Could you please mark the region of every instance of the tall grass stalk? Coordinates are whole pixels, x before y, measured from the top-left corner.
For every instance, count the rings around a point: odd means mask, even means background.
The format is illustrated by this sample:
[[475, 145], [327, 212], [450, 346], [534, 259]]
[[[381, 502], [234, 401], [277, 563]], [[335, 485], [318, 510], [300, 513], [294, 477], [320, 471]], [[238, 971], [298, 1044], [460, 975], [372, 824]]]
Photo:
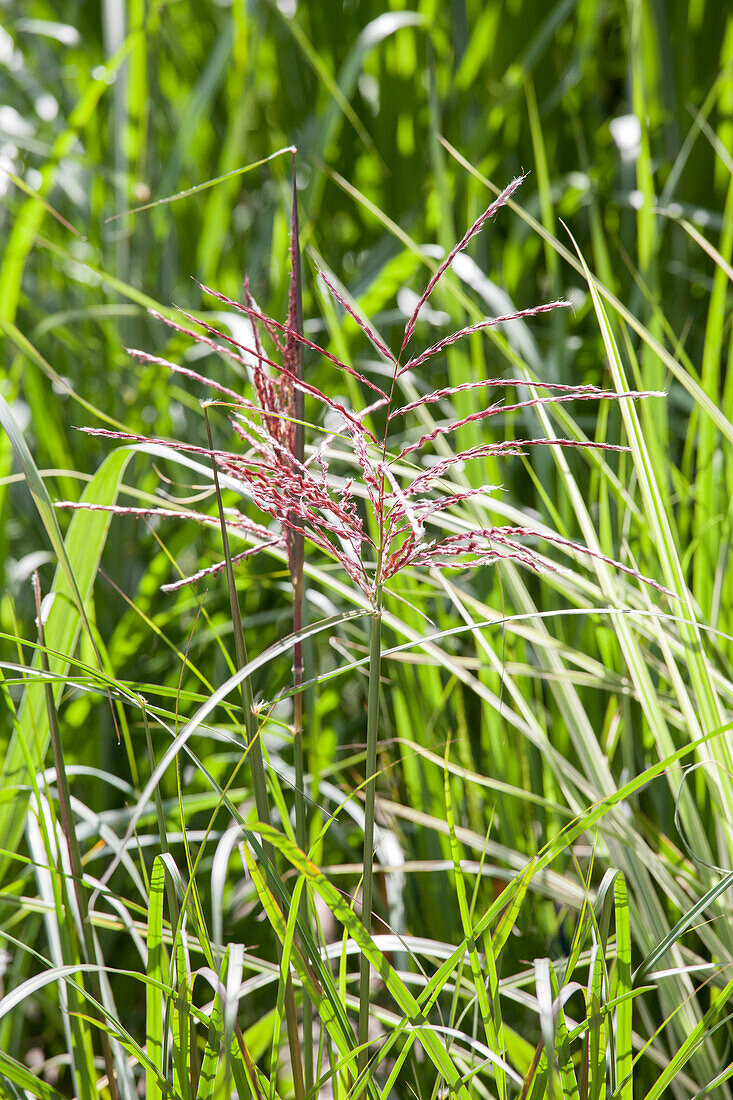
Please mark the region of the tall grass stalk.
[[[69, 784], [65, 766], [57, 713], [50, 678], [44, 630], [44, 616], [39, 575], [35, 572], [33, 579], [41, 665], [48, 679], [45, 685], [46, 704], [59, 798], [62, 831], [68, 852], [71, 885], [78, 915], [78, 929], [68, 937], [73, 941], [79, 936], [79, 953], [83, 962], [90, 966], [89, 979], [99, 1005], [103, 1003], [102, 983], [97, 963], [97, 951], [93, 928], [91, 924], [80, 850], [74, 827]], [[119, 1100], [112, 1050], [108, 1034], [104, 1029], [100, 1029], [100, 1037], [111, 1100]], [[82, 1096], [91, 1096], [94, 1083], [77, 1048], [75, 1069], [76, 1083]], [[71, 909], [70, 892], [65, 885], [62, 889], [67, 908]], [[64, 861], [59, 857], [59, 870], [63, 869]]]
[[[377, 777], [377, 754], [379, 722], [381, 662], [382, 598], [381, 588], [378, 584], [375, 594], [375, 605], [371, 616], [369, 660], [369, 684], [367, 712], [365, 811], [362, 898], [362, 919], [366, 933], [371, 935], [373, 896], [374, 831], [376, 781]], [[358, 1040], [361, 1047], [359, 1059], [359, 1074], [365, 1073], [369, 1059], [369, 1039], [371, 964], [367, 956], [362, 954], [360, 966], [359, 1018]]]
[[[242, 708], [258, 819], [265, 825], [271, 826], [270, 808], [260, 735], [255, 714], [251, 685], [248, 676], [241, 679]], [[238, 669], [244, 669], [248, 663], [246, 646], [229, 545], [229, 540], [221, 493], [217, 463], [213, 460], [214, 448], [208, 411], [204, 406], [204, 412], [209, 449], [212, 455], [212, 470], [220, 521], [232, 618], [232, 622]], [[296, 1100], [302, 1100], [304, 1093], [303, 1066], [299, 1030], [290, 966], [286, 967], [284, 1003], [287, 1021], [287, 1030]], [[268, 880], [272, 880], [278, 875], [274, 847], [265, 839], [262, 843]], [[282, 948], [278, 940], [278, 955], [282, 959]]]
[[[294, 796], [297, 842], [303, 852], [307, 850], [307, 828], [303, 734], [304, 699], [302, 690], [304, 669], [303, 644], [300, 635], [302, 629], [305, 596], [304, 583], [304, 538], [302, 532], [291, 528], [288, 534], [288, 563], [293, 595], [293, 632], [298, 639], [293, 647], [293, 734], [295, 787]], [[284, 359], [299, 381], [304, 380], [302, 271], [298, 211], [297, 174], [296, 154], [294, 150], [292, 160], [292, 204], [290, 238], [291, 276], [288, 309], [288, 326], [295, 335], [288, 335]], [[292, 398], [293, 430], [293, 458], [296, 465], [302, 466], [305, 460], [305, 407], [303, 390], [294, 387]], [[312, 1006], [305, 990], [303, 994], [304, 1082], [306, 1091], [312, 1088], [314, 1079]], [[300, 907], [303, 921], [309, 923], [309, 893], [305, 888], [301, 895]]]

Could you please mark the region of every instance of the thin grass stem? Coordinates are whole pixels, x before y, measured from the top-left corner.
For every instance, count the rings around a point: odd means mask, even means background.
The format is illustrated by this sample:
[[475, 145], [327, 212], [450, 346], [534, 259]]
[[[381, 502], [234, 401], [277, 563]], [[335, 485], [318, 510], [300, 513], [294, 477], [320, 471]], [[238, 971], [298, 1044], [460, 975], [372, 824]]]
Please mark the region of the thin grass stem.
[[[371, 934], [372, 920], [374, 834], [375, 799], [381, 659], [382, 590], [379, 584], [375, 596], [375, 607], [371, 622], [366, 764], [365, 809], [362, 903], [362, 920], [365, 931]], [[369, 1022], [371, 965], [366, 955], [362, 953], [360, 974], [359, 1043], [362, 1048], [359, 1053], [358, 1070], [360, 1077], [369, 1062], [369, 1050], [363, 1045], [368, 1042]], [[361, 1095], [366, 1095], [366, 1087]]]
[[[80, 929], [82, 938], [79, 946], [83, 959], [89, 964], [97, 962], [97, 951], [89, 913], [88, 895], [84, 884], [82, 859], [73, 819], [70, 789], [65, 765], [57, 713], [51, 681], [47, 680], [45, 687], [46, 700], [61, 816], [61, 824], [67, 845], [72, 881], [79, 914]], [[39, 646], [42, 667], [47, 677], [50, 673], [44, 631], [40, 581], [37, 571], [33, 577], [34, 594], [36, 606]], [[100, 1030], [100, 1038], [111, 1100], [118, 1100], [117, 1081], [109, 1036], [104, 1030]], [[91, 969], [90, 982], [99, 1003], [103, 1002], [101, 981], [98, 971]]]
[[[292, 353], [295, 376], [301, 383], [304, 379], [304, 345], [298, 337], [303, 335], [302, 283], [297, 194], [296, 159], [294, 151], [292, 159], [291, 282], [289, 320], [293, 336], [289, 335], [286, 347], [288, 362]], [[294, 691], [293, 714], [296, 842], [303, 852], [307, 852], [307, 823], [304, 787], [305, 779], [303, 736], [303, 695], [302, 690], [304, 666], [302, 641], [298, 639], [293, 650], [293, 687]], [[301, 531], [292, 529], [287, 532], [288, 546], [288, 559], [293, 595], [293, 633], [298, 635], [303, 625], [304, 587], [304, 538]], [[295, 466], [302, 469], [305, 462], [305, 416], [304, 393], [299, 387], [293, 386], [293, 457]], [[313, 1015], [311, 1001], [303, 991], [303, 1052], [305, 1089], [311, 1090], [314, 1080], [312, 1049]], [[307, 887], [301, 893], [300, 907], [301, 917], [306, 925], [309, 921], [309, 901]]]
[[[259, 820], [264, 824], [271, 825], [271, 818], [262, 751], [253, 705], [251, 685], [247, 676], [241, 681], [241, 695], [246, 737], [251, 767], [256, 809]], [[214, 450], [208, 410], [204, 405], [204, 414], [208, 441], [212, 456], [212, 469], [221, 527], [230, 601], [237, 666], [243, 669], [247, 663], [247, 653], [229, 546], [228, 535]], [[288, 972], [285, 993], [285, 1008], [295, 1096], [297, 1100], [302, 1100], [304, 1092], [302, 1057], [292, 979]], [[263, 841], [263, 848], [268, 876], [272, 878], [276, 875], [274, 847], [268, 842]], [[278, 959], [279, 963], [282, 948], [277, 940]]]

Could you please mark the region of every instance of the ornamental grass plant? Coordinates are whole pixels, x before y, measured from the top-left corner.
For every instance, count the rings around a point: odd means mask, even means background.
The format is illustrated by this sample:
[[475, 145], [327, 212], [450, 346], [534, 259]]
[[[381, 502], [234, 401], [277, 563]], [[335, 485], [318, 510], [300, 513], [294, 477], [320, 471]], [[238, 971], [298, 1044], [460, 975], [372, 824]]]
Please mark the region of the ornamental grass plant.
[[[470, 425], [481, 424], [486, 439], [495, 418], [520, 410], [548, 410], [571, 401], [632, 401], [664, 394], [537, 381], [525, 376], [472, 381], [412, 395], [420, 367], [476, 332], [541, 316], [570, 303], [560, 300], [476, 322], [409, 356], [408, 349], [432, 291], [472, 239], [498, 214], [523, 181], [518, 177], [498, 195], [438, 265], [408, 317], [398, 354], [393, 354], [374, 328], [322, 270], [316, 272], [340, 309], [357, 324], [376, 357], [374, 375], [388, 379], [386, 388], [303, 335], [295, 162], [293, 155], [293, 209], [290, 245], [291, 271], [288, 318], [284, 324], [261, 313], [246, 285], [243, 304], [203, 286], [202, 292], [245, 319], [249, 337], [236, 337], [184, 311], [185, 323], [155, 313], [156, 318], [206, 352], [240, 368], [252, 380], [250, 397], [195, 371], [139, 349], [130, 354], [204, 386], [216, 396], [203, 403], [209, 446], [101, 428], [83, 430], [145, 451], [210, 461], [216, 512], [59, 501], [58, 508], [220, 525], [225, 559], [160, 587], [165, 591], [207, 583], [225, 573], [231, 602], [236, 671], [223, 688], [241, 688], [244, 762], [254, 791], [255, 819], [246, 817], [220, 788], [220, 801], [233, 815], [228, 842], [240, 845], [266, 919], [275, 935], [280, 982], [274, 1035], [286, 1027], [295, 1095], [332, 1085], [336, 1074], [348, 1092], [376, 1094], [418, 1047], [453, 1093], [469, 1096], [464, 1064], [425, 1015], [449, 976], [429, 982], [418, 999], [373, 936], [376, 783], [389, 755], [385, 742], [379, 767], [384, 594], [404, 571], [427, 570], [433, 577], [510, 562], [540, 574], [566, 571], [539, 549], [543, 543], [575, 559], [587, 559], [669, 597], [674, 594], [633, 567], [545, 528], [488, 521], [500, 485], [465, 486], [478, 463], [528, 455], [535, 448], [630, 453], [628, 445], [555, 436], [497, 439], [439, 455], [435, 442], [458, 437]], [[279, 551], [287, 564], [296, 609], [303, 598], [303, 543], [341, 573], [370, 622], [364, 776], [346, 802], [364, 797], [361, 890], [350, 902], [329, 890], [328, 899], [360, 954], [358, 1013], [349, 1018], [350, 999], [338, 998], [327, 968], [328, 950], [314, 921], [313, 896], [322, 873], [310, 860], [337, 818], [321, 813], [314, 795], [316, 776], [306, 783], [302, 766], [302, 700], [290, 732], [294, 747], [293, 782], [283, 789], [274, 764], [265, 776], [266, 714], [278, 701], [255, 705], [234, 568], [255, 554]], [[275, 1062], [269, 1080], [250, 1058], [241, 1032], [233, 1040], [238, 995], [227, 979], [236, 945], [208, 937], [198, 944], [206, 963], [197, 971], [175, 946], [203, 933], [202, 917], [175, 904], [169, 934], [173, 950], [162, 992], [168, 1013], [152, 1008], [161, 991], [148, 988], [148, 1029], [155, 1020], [155, 1063], [145, 1054], [147, 1093], [157, 1096], [172, 1067], [174, 1089], [217, 1089], [219, 1049], [225, 1052], [224, 1082], [233, 1074], [239, 1088], [264, 1096], [278, 1077]], [[491, 998], [475, 938], [454, 823], [446, 746], [445, 792], [458, 901], [483, 1030], [473, 1047], [485, 1052], [484, 1067], [500, 1096], [522, 1079], [509, 1063], [494, 990]], [[214, 702], [226, 698], [221, 688], [173, 740], [132, 811], [121, 845], [92, 895], [103, 899], [166, 765], [180, 755]], [[367, 403], [355, 410], [306, 380], [302, 349], [355, 380]], [[532, 860], [499, 896], [501, 918], [489, 971], [497, 977], [500, 950], [534, 871]], [[205, 975], [217, 997], [200, 1013], [166, 1035], [165, 1022], [199, 972]], [[277, 648], [294, 651], [294, 681], [287, 695], [302, 699], [302, 642], [310, 634], [334, 627], [333, 619], [304, 628], [296, 610], [293, 634]], [[215, 448], [208, 413], [225, 406], [238, 450]], [[457, 394], [472, 394], [480, 408], [465, 415], [419, 424], [426, 411], [449, 409]], [[373, 1035], [381, 1014], [404, 1012], [404, 1024], [388, 1037]], [[542, 1043], [528, 1080], [553, 1072]], [[210, 1027], [204, 1058], [197, 1056], [196, 1020]], [[621, 879], [616, 890], [617, 918], [627, 919]], [[296, 830], [288, 826], [289, 785], [293, 788]], [[608, 997], [607, 981], [598, 973], [593, 996]], [[318, 828], [316, 843], [306, 844], [308, 816]], [[615, 1051], [622, 1071], [629, 1075], [628, 1052]], [[393, 927], [406, 962], [410, 943]], [[170, 862], [165, 870], [183, 885], [181, 869]], [[194, 862], [183, 900], [196, 889]], [[628, 1042], [628, 1005], [623, 1004], [624, 1041]], [[299, 1021], [293, 980], [297, 981], [303, 1022]], [[234, 491], [238, 504], [225, 507], [224, 494]], [[283, 867], [298, 873], [293, 890]], [[228, 1033], [214, 1022], [230, 1015]], [[409, 741], [409, 731], [396, 727], [397, 738]], [[406, 1024], [412, 1039], [397, 1039]], [[575, 1079], [571, 1061], [561, 1071]], [[332, 1055], [323, 1069], [324, 1044]], [[233, 539], [247, 546], [231, 553]], [[301, 1049], [307, 1045], [305, 1078]]]
[[[0, 601], [0, 1098], [403, 1098], [724, 1097], [731, 1095], [731, 922], [733, 769], [730, 516], [733, 390], [729, 383], [731, 221], [728, 17], [724, 6], [588, 3], [372, 6], [362, 3], [105, 6], [78, 31], [43, 0], [28, 0], [0, 29], [7, 105], [0, 112], [1, 321], [7, 357], [0, 389], [0, 489], [3, 591]], [[291, 142], [300, 148], [292, 187]]]

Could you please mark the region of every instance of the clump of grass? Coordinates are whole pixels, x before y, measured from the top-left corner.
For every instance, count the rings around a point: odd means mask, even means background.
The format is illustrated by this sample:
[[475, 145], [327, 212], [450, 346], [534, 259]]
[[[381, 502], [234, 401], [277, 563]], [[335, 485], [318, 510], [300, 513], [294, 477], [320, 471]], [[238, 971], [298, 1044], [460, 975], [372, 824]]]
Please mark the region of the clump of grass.
[[[303, 335], [300, 274], [295, 188], [291, 235], [291, 288], [287, 322], [278, 322], [258, 309], [246, 284], [243, 304], [204, 286], [204, 292], [251, 322], [251, 340], [237, 339], [185, 312], [186, 324], [158, 315], [169, 327], [252, 373], [253, 400], [198, 373], [139, 350], [131, 353], [143, 361], [161, 364], [212, 389], [231, 411], [231, 425], [241, 450], [216, 450], [210, 435], [208, 449], [182, 441], [165, 441], [165, 446], [189, 455], [205, 455], [212, 461], [226, 560], [163, 586], [170, 591], [227, 570], [240, 669], [247, 665], [232, 571], [233, 564], [263, 550], [279, 548], [286, 556], [294, 588], [295, 699], [301, 699], [302, 663], [300, 652], [303, 541], [340, 567], [371, 607], [364, 797], [365, 809], [361, 922], [367, 939], [372, 933], [375, 797], [379, 728], [384, 588], [405, 571], [423, 568], [439, 572], [512, 562], [537, 572], [560, 569], [536, 548], [539, 541], [590, 557], [664, 592], [662, 585], [595, 549], [546, 530], [513, 524], [465, 526], [457, 533], [444, 534], [442, 520], [463, 505], [492, 498], [500, 486], [488, 485], [457, 489], [449, 481], [454, 469], [480, 459], [527, 455], [533, 447], [629, 452], [623, 445], [548, 436], [481, 443], [442, 458], [431, 455], [432, 444], [465, 428], [508, 413], [574, 402], [632, 400], [659, 395], [650, 391], [612, 390], [591, 386], [496, 378], [441, 387], [402, 404], [397, 400], [401, 381], [459, 341], [485, 329], [542, 315], [569, 306], [562, 299], [481, 321], [458, 330], [408, 358], [406, 354], [421, 311], [438, 282], [475, 235], [501, 210], [523, 181], [520, 176], [492, 202], [438, 266], [407, 321], [397, 355], [320, 270], [318, 275], [338, 305], [354, 320], [391, 379], [386, 389]], [[370, 401], [356, 412], [303, 378], [301, 350], [305, 348], [356, 380]], [[468, 391], [493, 399], [479, 410], [417, 434], [409, 427], [410, 415]], [[371, 961], [369, 952], [362, 949], [357, 1043], [359, 1088], [367, 1089], [370, 1076]], [[252, 697], [241, 681], [259, 820], [272, 833]], [[220, 472], [269, 523], [221, 505]], [[306, 453], [303, 443], [304, 397], [311, 404], [315, 420], [328, 416], [331, 427]], [[334, 473], [334, 446], [349, 445], [358, 474], [346, 476]], [[89, 434], [147, 445], [164, 442], [149, 436], [90, 427]], [[296, 770], [299, 845], [305, 849], [302, 755]], [[504, 388], [526, 386], [531, 396], [520, 402], [503, 402], [496, 397]], [[113, 509], [122, 514], [171, 516], [169, 509], [120, 507]], [[228, 551], [228, 531], [251, 542], [247, 549], [233, 557]], [[298, 709], [294, 727], [297, 762], [302, 728], [302, 710]], [[297, 1027], [292, 1006], [287, 1011], [290, 1035]], [[298, 1082], [297, 1038], [292, 1050]], [[196, 518], [209, 525], [213, 518], [203, 513]], [[265, 850], [274, 865], [274, 852], [268, 841]]]
[[[47, 495], [73, 498], [92, 468], [85, 502], [148, 504], [156, 473], [138, 463], [133, 486], [124, 480], [134, 446], [115, 447], [99, 467], [100, 443], [69, 429], [75, 418], [137, 432], [196, 439], [199, 424], [184, 373], [165, 386], [153, 361], [132, 371], [122, 344], [151, 347], [144, 307], [186, 297], [188, 273], [238, 298], [244, 250], [252, 283], [285, 300], [285, 216], [269, 175], [242, 188], [240, 160], [265, 160], [274, 133], [301, 135], [312, 256], [319, 248], [384, 332], [393, 290], [438, 255], [446, 255], [501, 179], [532, 163], [536, 194], [516, 193], [495, 254], [488, 233], [473, 254], [489, 280], [472, 280], [469, 256], [435, 291], [454, 328], [572, 289], [577, 315], [470, 336], [401, 378], [401, 404], [450, 384], [455, 394], [405, 414], [406, 443], [481, 408], [481, 391], [458, 391], [498, 372], [524, 382], [594, 380], [609, 366], [616, 390], [670, 388], [670, 400], [641, 407], [569, 402], [513, 411], [505, 438], [557, 434], [572, 441], [617, 439], [621, 417], [632, 455], [525, 447], [526, 457], [451, 463], [434, 489], [457, 499], [425, 527], [440, 538], [502, 523], [578, 541], [658, 577], [678, 594], [672, 610], [600, 559], [530, 538], [545, 578], [506, 557], [497, 569], [405, 569], [386, 584], [377, 815], [392, 850], [376, 849], [388, 890], [382, 907], [403, 939], [379, 931], [366, 942], [345, 911], [346, 944], [324, 926], [323, 958], [305, 926], [295, 994], [315, 1003], [330, 1061], [317, 1084], [345, 1100], [354, 1070], [339, 1008], [356, 1013], [345, 953], [362, 945], [390, 987], [375, 998], [374, 1074], [386, 1096], [436, 1096], [447, 1079], [421, 1059], [419, 1037], [432, 1025], [473, 1095], [589, 1096], [724, 1096], [731, 1083], [729, 1020], [731, 827], [730, 516], [732, 401], [724, 350], [730, 311], [731, 213], [727, 5], [548, 5], [515, 3], [372, 14], [368, 5], [266, 5], [131, 5], [128, 41], [116, 5], [104, 5], [99, 25], [48, 25], [44, 3], [10, 7], [1, 35], [7, 67], [3, 178], [0, 316], [8, 352], [2, 392], [21, 422], [30, 409], [29, 452], [0, 404], [20, 473], [0, 478], [4, 523], [2, 789], [0, 804], [0, 1092], [12, 1096], [106, 1096], [98, 1021], [111, 1030], [122, 1095], [181, 1096], [231, 1095], [229, 1064], [240, 1096], [293, 1095], [277, 1064], [284, 985], [261, 942], [264, 923], [238, 868], [221, 869], [252, 788], [241, 738], [222, 741], [243, 717], [214, 687], [226, 673], [231, 614], [214, 579], [159, 598], [177, 555], [192, 570], [192, 524], [219, 518], [169, 501], [177, 523], [152, 523], [150, 539], [96, 511], [74, 514], [62, 540]], [[335, 914], [344, 900], [326, 886], [359, 879], [362, 815], [348, 821], [362, 758], [350, 755], [369, 645], [337, 608], [371, 599], [313, 547], [307, 560], [312, 613], [339, 619], [323, 629], [342, 659], [321, 648], [317, 700], [306, 743], [313, 775], [309, 865], [275, 833], [277, 856]], [[234, 550], [270, 543], [264, 561], [249, 566], [250, 669], [272, 701], [295, 644], [284, 638], [277, 577], [288, 557], [276, 522], [241, 504], [228, 512]], [[86, 890], [120, 852], [126, 864], [89, 909], [117, 1003], [101, 1013], [84, 957], [59, 815], [62, 776], [46, 766], [52, 721], [47, 686], [58, 706]], [[43, 671], [27, 577], [50, 547], [58, 561], [45, 637], [50, 672]], [[360, 334], [319, 280], [320, 343], [346, 362]], [[154, 739], [171, 737], [154, 820], [137, 739], [148, 722]], [[287, 830], [290, 799], [278, 796], [282, 726], [260, 700], [257, 726], [269, 753], [271, 794]], [[425, 444], [432, 460], [482, 442], [481, 422]], [[362, 407], [363, 384], [323, 368], [308, 379]], [[200, 457], [165, 451], [167, 466], [211, 483], [208, 446]], [[177, 732], [215, 695], [223, 707], [199, 725], [206, 752]], [[332, 472], [356, 472], [345, 432], [328, 449]], [[593, 276], [556, 235], [559, 213], [571, 224]], [[202, 814], [224, 804], [231, 829], [213, 825], [196, 853]], [[615, 143], [617, 115], [639, 127], [637, 150]], [[108, 683], [114, 696], [124, 750], [97, 695]], [[478, 482], [503, 483], [504, 494], [456, 498]], [[387, 965], [398, 967], [422, 1010], [417, 1016]], [[427, 310], [414, 332], [421, 339], [440, 316]], [[493, 902], [536, 854], [519, 888]], [[273, 923], [287, 911], [293, 878], [287, 879]], [[402, 422], [391, 420], [391, 448], [401, 447]], [[184, 338], [172, 333], [168, 358], [176, 361]], [[383, 420], [366, 421], [381, 440]]]

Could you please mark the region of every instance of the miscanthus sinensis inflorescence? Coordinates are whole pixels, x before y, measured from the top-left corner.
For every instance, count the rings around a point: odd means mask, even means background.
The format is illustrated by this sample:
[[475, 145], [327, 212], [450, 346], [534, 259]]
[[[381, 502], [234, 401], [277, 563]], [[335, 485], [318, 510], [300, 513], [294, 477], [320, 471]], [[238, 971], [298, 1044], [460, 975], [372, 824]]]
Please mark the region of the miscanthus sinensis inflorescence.
[[[98, 429], [86, 429], [94, 434], [131, 441], [163, 443], [174, 450], [208, 456], [270, 523], [236, 509], [227, 509], [228, 527], [249, 542], [236, 561], [267, 547], [289, 550], [293, 534], [299, 532], [308, 542], [336, 562], [370, 600], [400, 571], [417, 565], [440, 569], [486, 565], [508, 558], [538, 571], [554, 567], [532, 547], [539, 539], [602, 560], [638, 578], [637, 571], [558, 535], [522, 526], [492, 525], [440, 535], [439, 514], [459, 504], [495, 491], [497, 486], [450, 487], [451, 473], [475, 459], [521, 455], [538, 446], [626, 451], [626, 446], [561, 438], [530, 438], [481, 443], [438, 459], [430, 445], [440, 436], [448, 436], [467, 425], [517, 410], [570, 401], [616, 400], [662, 395], [636, 391], [620, 393], [594, 386], [536, 382], [523, 378], [499, 378], [468, 382], [430, 392], [406, 404], [398, 404], [399, 381], [468, 335], [503, 323], [542, 314], [570, 304], [560, 300], [484, 320], [453, 333], [408, 358], [407, 352], [421, 309], [453, 260], [507, 201], [523, 180], [520, 176], [493, 201], [439, 265], [408, 319], [399, 351], [396, 356], [322, 272], [318, 274], [339, 304], [355, 321], [392, 377], [386, 389], [305, 337], [296, 321], [298, 266], [294, 261], [287, 323], [268, 318], [255, 304], [246, 285], [244, 304], [204, 287], [204, 291], [251, 322], [251, 340], [239, 340], [184, 312], [182, 317], [205, 332], [161, 317], [168, 326], [246, 369], [253, 381], [253, 400], [192, 370], [142, 351], [130, 352], [145, 363], [160, 364], [207, 386], [231, 407], [232, 426], [243, 447], [237, 453]], [[298, 345], [328, 360], [336, 370], [354, 376], [371, 398], [364, 408], [356, 412], [301, 378], [297, 368]], [[471, 389], [483, 400], [477, 412], [436, 426], [418, 438], [391, 449], [389, 439], [404, 439], [409, 415]], [[299, 390], [319, 412], [313, 419], [339, 424], [300, 460], [295, 454], [296, 395]], [[331, 469], [334, 442], [348, 438], [359, 470], [357, 476], [334, 478]], [[524, 387], [532, 395], [522, 401], [505, 405], [497, 395], [509, 387]], [[169, 591], [224, 568], [221, 562], [164, 587]], [[170, 510], [116, 507], [114, 511], [140, 515], [171, 515]], [[175, 512], [177, 516], [216, 524], [216, 517], [194, 512]], [[373, 413], [385, 427], [380, 437], [367, 425]], [[293, 259], [298, 240], [290, 240]], [[640, 578], [660, 589], [656, 581]]]

